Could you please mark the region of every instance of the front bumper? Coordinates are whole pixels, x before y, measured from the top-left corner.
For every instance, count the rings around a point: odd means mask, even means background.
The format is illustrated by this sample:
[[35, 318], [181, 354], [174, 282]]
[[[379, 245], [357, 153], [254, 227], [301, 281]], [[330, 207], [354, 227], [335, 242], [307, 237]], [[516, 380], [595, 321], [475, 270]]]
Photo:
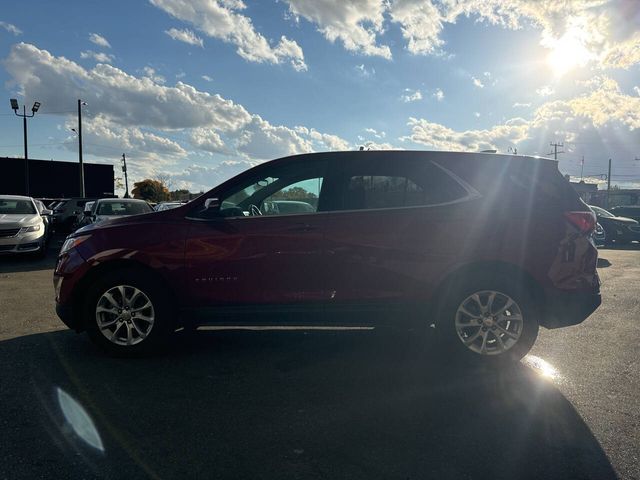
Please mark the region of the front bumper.
[[0, 238], [0, 254], [35, 252], [42, 248], [44, 241], [44, 228], [41, 228], [40, 231], [35, 232], [21, 233], [11, 237], [6, 237]]
[[78, 331], [79, 329], [77, 324], [75, 312], [72, 304], [68, 304], [64, 305], [57, 302], [55, 308], [57, 315], [64, 324], [69, 328]]
[[544, 315], [540, 325], [549, 329], [558, 328], [580, 324], [590, 316], [601, 304], [601, 296], [598, 284], [590, 291], [561, 291], [547, 292], [546, 299], [546, 315]]

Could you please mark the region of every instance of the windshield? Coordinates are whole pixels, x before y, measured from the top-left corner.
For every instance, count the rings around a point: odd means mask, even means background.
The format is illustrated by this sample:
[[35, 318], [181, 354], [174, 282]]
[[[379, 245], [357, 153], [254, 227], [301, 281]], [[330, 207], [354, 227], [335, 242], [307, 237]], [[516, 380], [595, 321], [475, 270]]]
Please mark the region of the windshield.
[[595, 206], [591, 206], [592, 211], [598, 216], [606, 218], [611, 218], [615, 216], [602, 208]]
[[119, 202], [115, 201], [113, 202], [103, 202], [99, 204], [97, 214], [103, 216], [116, 216], [120, 215], [123, 216], [147, 213], [152, 211], [151, 207], [146, 202]]
[[0, 199], [0, 214], [15, 214], [17, 215], [22, 214], [35, 214], [36, 212], [35, 208], [32, 201], [26, 200], [20, 200]]

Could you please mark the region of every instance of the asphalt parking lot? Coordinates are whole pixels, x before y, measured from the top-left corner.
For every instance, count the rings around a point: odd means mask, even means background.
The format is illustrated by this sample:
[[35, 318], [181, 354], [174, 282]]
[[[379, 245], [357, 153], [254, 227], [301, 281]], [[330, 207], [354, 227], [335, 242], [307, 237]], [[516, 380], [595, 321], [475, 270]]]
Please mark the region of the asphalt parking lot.
[[348, 331], [200, 331], [194, 337], [178, 336], [176, 347], [166, 356], [133, 360], [108, 358], [96, 351], [86, 338], [64, 329], [54, 313], [51, 277], [56, 245], [54, 241], [49, 256], [43, 260], [0, 258], [0, 478], [249, 478], [468, 479], [482, 478], [581, 479], [640, 478], [640, 245], [600, 251], [599, 269], [603, 283], [603, 306], [582, 325], [554, 331], [542, 330], [534, 349], [520, 364], [501, 372], [455, 367], [436, 357], [429, 345], [417, 346], [412, 332]]

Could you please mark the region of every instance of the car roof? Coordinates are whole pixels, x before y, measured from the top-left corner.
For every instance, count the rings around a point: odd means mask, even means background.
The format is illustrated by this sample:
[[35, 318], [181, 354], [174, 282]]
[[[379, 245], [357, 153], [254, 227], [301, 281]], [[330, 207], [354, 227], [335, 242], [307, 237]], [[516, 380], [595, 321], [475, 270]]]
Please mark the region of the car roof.
[[104, 203], [111, 202], [120, 202], [138, 203], [142, 202], [143, 203], [147, 203], [146, 201], [141, 199], [121, 198], [102, 198], [104, 199], [99, 199], [95, 201], [98, 202]]
[[32, 197], [16, 195], [0, 195], [0, 199], [7, 200], [33, 200]]
[[435, 160], [445, 162], [449, 160], [462, 160], [487, 159], [491, 158], [496, 159], [508, 160], [512, 159], [517, 160], [529, 161], [533, 160], [545, 163], [553, 163], [557, 165], [558, 161], [551, 158], [537, 156], [506, 154], [482, 152], [443, 151], [431, 150], [365, 150], [357, 151], [352, 151], [317, 152], [298, 154], [280, 158], [273, 161], [289, 159], [304, 158], [310, 160], [320, 160], [323, 158], [338, 158], [347, 161], [351, 159], [357, 159], [363, 156], [379, 157], [393, 155], [402, 158], [421, 158], [425, 160]]

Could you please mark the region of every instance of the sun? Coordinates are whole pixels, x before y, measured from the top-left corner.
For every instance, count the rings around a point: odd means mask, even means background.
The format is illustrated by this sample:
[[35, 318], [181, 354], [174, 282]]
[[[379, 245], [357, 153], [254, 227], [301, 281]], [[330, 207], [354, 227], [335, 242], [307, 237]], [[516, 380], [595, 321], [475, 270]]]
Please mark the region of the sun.
[[547, 63], [553, 71], [556, 76], [562, 76], [575, 68], [585, 66], [592, 57], [591, 53], [585, 45], [584, 31], [576, 27], [572, 27], [564, 33], [562, 37], [545, 42], [551, 50], [547, 57]]

